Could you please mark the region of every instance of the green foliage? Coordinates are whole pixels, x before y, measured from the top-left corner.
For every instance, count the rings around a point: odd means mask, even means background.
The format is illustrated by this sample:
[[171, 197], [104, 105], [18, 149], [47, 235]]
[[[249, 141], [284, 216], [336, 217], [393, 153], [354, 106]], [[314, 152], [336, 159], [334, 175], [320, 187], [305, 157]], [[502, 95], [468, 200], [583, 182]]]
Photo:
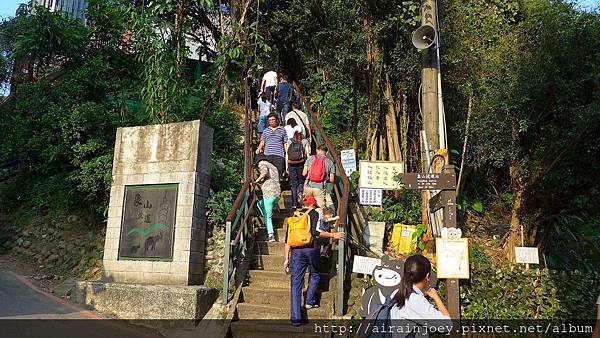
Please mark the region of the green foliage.
[[416, 240], [417, 244], [417, 249], [420, 250], [424, 250], [426, 245], [424, 241], [423, 240], [423, 236], [427, 233], [428, 229], [428, 227], [422, 224], [418, 224], [415, 232], [413, 232], [412, 237], [413, 240]]
[[536, 269], [525, 270], [523, 266], [512, 265], [494, 266], [487, 264], [473, 264], [470, 282], [461, 284], [461, 316], [465, 319], [488, 319], [492, 318], [497, 320], [516, 319], [540, 319], [563, 320], [588, 319], [595, 318], [595, 307], [593, 306], [599, 291], [595, 282], [600, 276], [596, 273], [583, 273], [579, 271], [565, 272], [558, 272], [554, 270]]
[[403, 190], [403, 196], [399, 198], [393, 197], [385, 197], [383, 203], [383, 209], [371, 207], [367, 208], [367, 212], [370, 220], [385, 222], [388, 228], [392, 227], [395, 223], [410, 224], [420, 224], [421, 220], [421, 195], [418, 191]]
[[180, 55], [188, 55], [184, 44], [178, 46], [175, 42], [176, 37], [172, 24], [160, 16], [174, 9], [174, 2], [151, 2], [147, 11], [151, 15], [146, 15], [143, 8], [126, 7], [130, 14], [130, 22], [133, 32], [134, 48], [138, 50], [136, 57], [141, 67], [141, 95], [145, 104], [146, 113], [151, 123], [163, 123], [176, 121], [183, 112], [188, 92], [188, 85], [183, 75], [184, 65]]
[[[597, 153], [600, 122], [598, 111], [600, 104], [596, 89], [599, 85], [600, 14], [592, 12], [581, 12], [565, 1], [482, 1], [445, 1], [442, 6], [445, 43], [445, 54], [442, 59], [446, 66], [444, 77], [448, 83], [445, 92], [447, 116], [461, 117], [453, 121], [458, 135], [464, 136], [464, 116], [469, 98], [473, 99], [469, 147], [466, 155], [466, 163], [476, 169], [467, 190], [485, 200], [485, 194], [499, 194], [508, 205], [515, 203], [516, 192], [522, 192], [523, 200], [517, 202], [526, 209], [519, 221], [532, 226], [528, 230], [533, 234], [553, 230], [550, 223], [544, 221], [548, 215], [560, 214], [564, 210], [584, 207], [574, 202], [585, 195], [586, 208], [596, 208], [598, 192], [592, 188], [594, 179], [600, 172], [600, 167], [589, 162], [589, 154]], [[532, 236], [532, 245], [548, 237]], [[587, 43], [579, 43], [584, 36]]]
[[[49, 78], [30, 83], [26, 79], [13, 83], [16, 91], [0, 108], [3, 118], [0, 122], [0, 129], [4, 138], [0, 146], [0, 160], [17, 157], [26, 164], [25, 176], [34, 179], [23, 186], [18, 179], [5, 191], [16, 190], [22, 202], [31, 203], [33, 208], [41, 211], [53, 208], [65, 209], [84, 207], [96, 214], [102, 214], [105, 210], [111, 179], [113, 145], [116, 128], [136, 119], [121, 107], [122, 98], [135, 79], [129, 68], [134, 60], [131, 56], [119, 49], [122, 31], [120, 21], [113, 22], [113, 28], [100, 24], [120, 13], [113, 7], [92, 1], [88, 17], [89, 27], [84, 27], [78, 21], [66, 18], [63, 14], [46, 12], [42, 9], [34, 15], [25, 12], [0, 26], [0, 32], [5, 33], [2, 47], [14, 63], [25, 55], [40, 76], [47, 65], [63, 64], [57, 79]], [[46, 29], [52, 29], [53, 38], [45, 44], [37, 43], [48, 38]], [[46, 28], [41, 30], [40, 25], [48, 24]], [[108, 97], [119, 98], [109, 102]]]
[[483, 213], [484, 209], [483, 202], [479, 200], [476, 200], [471, 206], [472, 209], [481, 214]]
[[470, 264], [489, 264], [490, 262], [489, 257], [485, 254], [485, 249], [481, 243], [474, 241], [472, 241], [468, 244], [470, 244], [469, 249], [469, 258]]
[[[71, 18], [63, 12], [53, 13], [41, 6], [35, 8], [35, 15], [32, 14], [32, 7], [22, 6], [14, 19], [3, 21], [0, 25], [0, 48], [3, 52], [5, 66], [12, 67], [12, 60], [19, 60], [21, 66], [26, 66], [29, 70], [29, 74], [15, 74], [18, 78], [26, 76], [30, 79], [43, 76], [54, 65], [67, 63], [80, 59], [89, 37], [89, 33], [78, 20]], [[7, 80], [11, 70], [6, 69], [2, 80]]]

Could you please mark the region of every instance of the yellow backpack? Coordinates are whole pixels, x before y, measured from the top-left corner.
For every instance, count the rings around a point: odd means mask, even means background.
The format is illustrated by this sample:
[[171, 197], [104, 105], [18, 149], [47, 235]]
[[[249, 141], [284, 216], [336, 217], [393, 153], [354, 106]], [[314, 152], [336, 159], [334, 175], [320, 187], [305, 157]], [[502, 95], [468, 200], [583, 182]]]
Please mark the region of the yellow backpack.
[[288, 229], [287, 230], [287, 239], [286, 243], [291, 247], [302, 247], [311, 245], [313, 240], [312, 235], [310, 230], [311, 228], [309, 212], [303, 213], [299, 211], [295, 211], [293, 217], [288, 217], [287, 222]]

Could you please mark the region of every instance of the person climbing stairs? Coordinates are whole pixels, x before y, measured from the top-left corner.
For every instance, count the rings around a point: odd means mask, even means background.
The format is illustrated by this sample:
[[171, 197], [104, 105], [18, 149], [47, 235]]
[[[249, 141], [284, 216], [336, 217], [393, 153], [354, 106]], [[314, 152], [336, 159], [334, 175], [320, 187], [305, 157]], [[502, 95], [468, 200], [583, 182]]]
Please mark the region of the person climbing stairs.
[[[277, 242], [269, 242], [266, 227], [260, 226], [255, 236], [255, 242], [254, 255], [247, 279], [242, 288], [242, 299], [237, 305], [237, 322], [232, 322], [231, 329], [234, 337], [246, 337], [250, 334], [259, 337], [264, 337], [271, 333], [277, 333], [276, 336], [295, 334], [303, 337], [307, 335], [314, 336], [314, 327], [307, 325], [293, 327], [289, 324], [290, 316], [290, 276], [284, 269], [284, 255], [286, 228], [286, 217], [290, 215], [291, 199], [291, 192], [288, 190], [283, 192], [278, 204], [273, 213], [273, 222], [276, 233]], [[332, 263], [331, 259], [322, 259], [320, 275], [320, 280], [317, 291], [317, 297], [320, 307], [307, 310], [303, 307], [302, 316], [305, 321], [318, 320], [326, 320], [332, 318], [334, 310], [335, 288], [335, 274], [331, 273]], [[252, 319], [269, 320], [279, 320], [268, 325], [261, 321], [247, 321]], [[308, 273], [304, 278], [304, 294], [308, 285]]]

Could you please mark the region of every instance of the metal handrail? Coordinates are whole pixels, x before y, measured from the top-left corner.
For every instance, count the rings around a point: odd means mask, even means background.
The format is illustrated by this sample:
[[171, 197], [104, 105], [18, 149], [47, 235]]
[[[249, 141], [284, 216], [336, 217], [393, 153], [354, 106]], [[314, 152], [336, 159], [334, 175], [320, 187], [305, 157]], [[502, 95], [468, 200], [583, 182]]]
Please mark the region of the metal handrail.
[[[334, 192], [337, 196], [337, 214], [339, 218], [336, 224], [339, 230], [341, 228], [347, 234], [349, 233], [348, 222], [349, 180], [342, 165], [341, 159], [330, 140], [326, 135], [316, 116], [312, 110], [310, 104], [305, 98], [305, 92], [301, 85], [294, 83], [294, 86], [300, 95], [302, 101], [311, 120], [311, 124], [316, 128], [317, 134], [323, 140], [336, 167], [337, 179], [334, 185]], [[337, 288], [335, 313], [342, 316], [344, 312], [344, 284], [345, 278], [347, 238], [339, 242], [337, 247], [338, 253], [337, 263], [338, 261], [337, 274]], [[341, 183], [341, 186], [337, 185]]]
[[[248, 228], [248, 222], [249, 216], [257, 200], [255, 193], [251, 186], [252, 178], [252, 168], [253, 158], [252, 147], [251, 120], [250, 116], [251, 112], [249, 90], [247, 79], [244, 79], [245, 105], [244, 138], [244, 182], [238, 194], [226, 219], [226, 232], [225, 236], [223, 278], [222, 303], [227, 304], [229, 300], [229, 285], [232, 278], [240, 267], [241, 258], [245, 255], [248, 248], [246, 244], [251, 233]], [[235, 285], [236, 289], [241, 286]]]

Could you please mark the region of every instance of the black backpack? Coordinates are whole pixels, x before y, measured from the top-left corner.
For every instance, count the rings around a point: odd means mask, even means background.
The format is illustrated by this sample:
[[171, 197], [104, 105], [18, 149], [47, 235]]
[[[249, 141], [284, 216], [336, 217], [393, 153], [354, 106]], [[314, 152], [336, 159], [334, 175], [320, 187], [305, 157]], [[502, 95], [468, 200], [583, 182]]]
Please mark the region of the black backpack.
[[[391, 323], [390, 312], [393, 306], [395, 306], [395, 300], [391, 298], [385, 301], [385, 303], [380, 305], [366, 318], [362, 322], [355, 337], [360, 338], [392, 338], [392, 333], [387, 331], [379, 332], [379, 328], [389, 328]], [[373, 330], [375, 326], [377, 330]]]
[[304, 147], [301, 141], [300, 142], [293, 140], [290, 145], [288, 149], [288, 162], [294, 164], [300, 163], [304, 161], [306, 159]]

